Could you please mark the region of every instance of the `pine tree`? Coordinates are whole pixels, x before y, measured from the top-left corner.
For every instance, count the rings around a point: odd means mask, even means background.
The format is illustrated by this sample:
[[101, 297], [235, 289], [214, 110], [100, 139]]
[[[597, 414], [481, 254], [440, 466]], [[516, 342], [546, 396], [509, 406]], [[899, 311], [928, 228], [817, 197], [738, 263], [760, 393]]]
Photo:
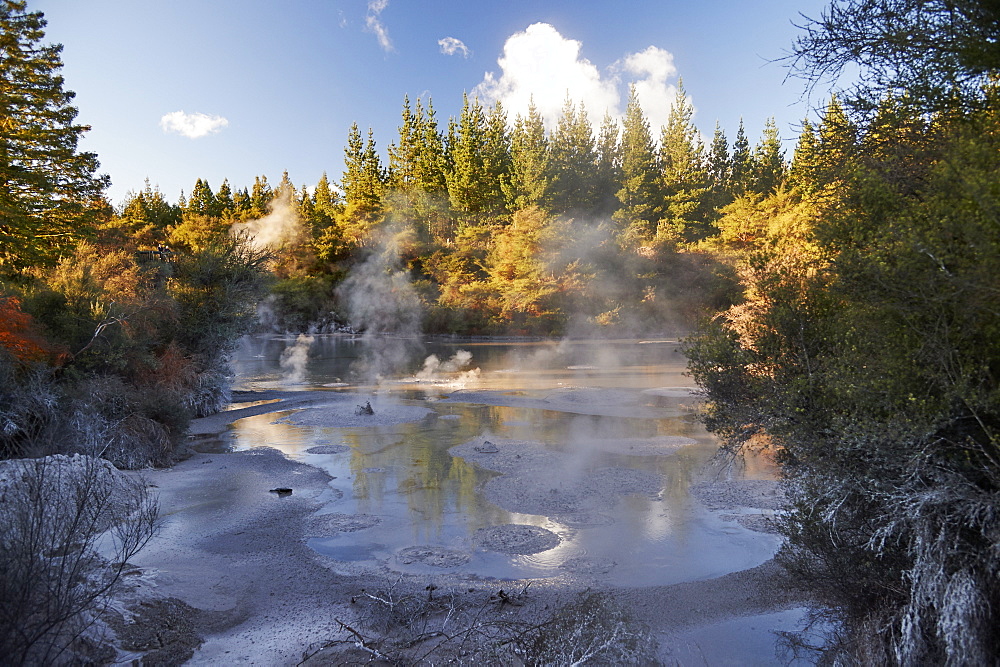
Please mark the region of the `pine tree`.
[[384, 202], [386, 176], [376, 149], [373, 131], [369, 128], [367, 140], [363, 141], [356, 122], [349, 131], [348, 145], [345, 149], [345, 168], [340, 184], [347, 205], [340, 219], [341, 232], [351, 243], [359, 244], [363, 243], [372, 226], [382, 220], [384, 212]]
[[734, 140], [731, 164], [730, 193], [735, 198], [743, 195], [750, 186], [752, 165], [752, 157], [743, 122], [741, 117], [736, 139]]
[[597, 162], [595, 173], [594, 215], [599, 218], [611, 217], [617, 209], [619, 204], [616, 194], [621, 186], [621, 148], [619, 140], [620, 130], [619, 123], [606, 112], [601, 125], [595, 147]]
[[797, 188], [804, 192], [811, 193], [817, 188], [816, 171], [819, 159], [819, 141], [815, 129], [807, 117], [803, 122], [799, 139], [794, 150], [792, 162], [789, 171], [788, 179], [792, 186]]
[[663, 220], [657, 233], [663, 240], [685, 238], [690, 241], [703, 237], [707, 231], [703, 224], [707, 216], [704, 206], [703, 198], [707, 191], [708, 177], [705, 164], [704, 149], [697, 130], [692, 121], [694, 110], [683, 87], [683, 82], [679, 81], [677, 91], [666, 125], [662, 128], [659, 155], [662, 182], [661, 186], [664, 199]]
[[220, 212], [213, 192], [207, 180], [203, 180], [198, 178], [188, 200], [184, 212], [210, 216], [218, 216]]
[[448, 190], [452, 208], [461, 216], [471, 221], [489, 212], [484, 182], [488, 178], [484, 158], [486, 151], [486, 117], [478, 100], [471, 101], [464, 94], [462, 112], [457, 121], [450, 124], [449, 128], [448, 155], [451, 165], [448, 175]]
[[556, 127], [550, 139], [552, 204], [555, 211], [561, 213], [567, 213], [579, 210], [588, 211], [593, 207], [595, 186], [594, 181], [597, 163], [592, 127], [583, 106], [578, 109], [568, 97]]
[[220, 215], [224, 217], [233, 217], [235, 207], [232, 192], [228, 179], [224, 179], [218, 190], [215, 194], [215, 201]]
[[713, 200], [713, 208], [720, 208], [731, 202], [730, 187], [732, 165], [727, 138], [719, 123], [717, 121], [707, 159], [707, 167], [709, 182]]
[[233, 193], [233, 204], [234, 218], [242, 219], [248, 216], [251, 208], [250, 197], [248, 190], [244, 186], [244, 188], [237, 190]]
[[418, 98], [416, 109], [419, 136], [415, 178], [422, 195], [417, 203], [417, 212], [430, 238], [438, 242], [450, 241], [455, 233], [448, 198], [445, 150], [442, 136], [437, 124], [436, 114], [432, 101], [428, 99], [426, 111]]
[[420, 142], [419, 129], [419, 119], [411, 110], [409, 97], [405, 95], [402, 113], [402, 123], [399, 128], [399, 136], [398, 143], [390, 144], [388, 148], [389, 161], [388, 174], [388, 184], [391, 188], [405, 191], [415, 187], [417, 178], [416, 174]]
[[752, 162], [752, 188], [755, 192], [765, 195], [773, 194], [785, 179], [787, 168], [779, 134], [773, 116], [766, 121], [762, 139], [755, 149]]
[[506, 192], [508, 206], [513, 212], [535, 206], [546, 209], [549, 185], [549, 144], [545, 131], [543, 120], [532, 100], [526, 117], [518, 116], [511, 135], [511, 179]]
[[248, 213], [251, 218], [259, 219], [265, 217], [268, 213], [268, 206], [274, 197], [274, 194], [266, 176], [256, 176], [249, 198], [249, 208]]
[[273, 198], [276, 199], [287, 196], [290, 200], [296, 198], [296, 190], [294, 185], [291, 180], [287, 170], [283, 171], [281, 180], [274, 190], [273, 194]]
[[145, 181], [144, 189], [137, 193], [129, 193], [121, 208], [120, 217], [129, 220], [134, 226], [148, 225], [160, 235], [170, 226], [178, 224], [181, 218], [181, 211], [179, 207], [170, 204], [159, 189], [152, 187], [148, 178]]
[[491, 109], [486, 119], [484, 165], [486, 180], [480, 185], [485, 203], [485, 210], [492, 216], [504, 216], [507, 212], [504, 191], [505, 184], [509, 188], [511, 169], [511, 150], [506, 111], [498, 100]]
[[61, 251], [71, 247], [86, 233], [94, 221], [94, 203], [100, 201], [109, 177], [95, 174], [100, 165], [95, 154], [76, 150], [78, 141], [90, 127], [73, 123], [78, 111], [71, 103], [76, 94], [63, 89], [63, 79], [58, 73], [62, 66], [60, 45], [43, 45], [45, 21], [41, 12], [26, 12], [24, 0], [1, 0], [0, 5], [0, 271], [18, 271], [35, 265], [53, 263]]
[[388, 175], [389, 184], [392, 189], [390, 196], [390, 206], [397, 216], [413, 225], [422, 240], [447, 236], [450, 228], [446, 203], [446, 183], [443, 167], [443, 147], [432, 108], [426, 113], [419, 98], [415, 110], [411, 110], [408, 96], [404, 101], [398, 144], [392, 144], [389, 148], [390, 165]]
[[658, 165], [648, 122], [642, 110], [633, 85], [628, 100], [621, 143], [621, 187], [616, 195], [622, 206], [612, 217], [617, 222], [623, 245], [638, 248], [652, 240], [660, 211], [661, 201], [657, 180]]

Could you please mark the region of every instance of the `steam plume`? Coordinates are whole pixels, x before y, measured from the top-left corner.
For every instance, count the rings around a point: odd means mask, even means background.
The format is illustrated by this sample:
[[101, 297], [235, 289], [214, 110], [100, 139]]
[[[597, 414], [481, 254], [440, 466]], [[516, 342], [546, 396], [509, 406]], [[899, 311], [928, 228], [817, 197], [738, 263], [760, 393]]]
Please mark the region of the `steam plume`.
[[303, 334], [299, 334], [294, 345], [285, 349], [282, 353], [280, 359], [280, 365], [283, 371], [283, 382], [293, 384], [299, 384], [304, 381], [309, 351], [314, 341], [314, 337]]
[[357, 370], [370, 380], [403, 372], [422, 346], [419, 339], [421, 331], [422, 309], [420, 301], [410, 282], [408, 273], [401, 267], [399, 259], [399, 245], [406, 233], [387, 230], [370, 256], [363, 262], [352, 269], [337, 291], [339, 299], [345, 304], [350, 326], [357, 331], [362, 331], [367, 343], [365, 356]]
[[292, 200], [292, 194], [290, 190], [284, 190], [268, 204], [269, 214], [262, 218], [234, 224], [231, 228], [231, 233], [236, 234], [244, 233], [249, 236], [252, 244], [259, 249], [277, 250], [282, 247], [300, 242], [302, 234], [302, 227], [299, 217]]

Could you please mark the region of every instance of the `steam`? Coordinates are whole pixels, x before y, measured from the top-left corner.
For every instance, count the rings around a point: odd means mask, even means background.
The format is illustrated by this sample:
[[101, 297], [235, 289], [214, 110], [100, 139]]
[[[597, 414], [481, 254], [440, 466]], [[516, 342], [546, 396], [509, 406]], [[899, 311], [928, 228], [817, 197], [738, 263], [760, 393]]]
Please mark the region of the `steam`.
[[441, 383], [450, 385], [464, 387], [478, 380], [481, 372], [479, 367], [462, 371], [472, 363], [472, 354], [465, 350], [459, 350], [449, 359], [442, 362], [436, 355], [432, 354], [425, 359], [423, 367], [414, 378], [419, 382]]
[[296, 244], [302, 240], [302, 225], [293, 201], [291, 189], [287, 189], [283, 191], [268, 204], [269, 213], [265, 217], [255, 220], [233, 224], [230, 231], [234, 235], [245, 234], [249, 237], [252, 245], [257, 249], [276, 250], [286, 246]]
[[294, 345], [283, 350], [280, 359], [280, 365], [283, 371], [283, 382], [290, 384], [300, 384], [304, 381], [309, 352], [315, 338], [305, 334], [299, 334]]
[[345, 306], [351, 328], [362, 332], [366, 343], [364, 356], [354, 369], [368, 379], [377, 381], [384, 377], [402, 374], [422, 347], [419, 337], [421, 332], [422, 306], [406, 272], [399, 260], [399, 247], [406, 233], [387, 230], [365, 262], [354, 267], [337, 290], [338, 296]]

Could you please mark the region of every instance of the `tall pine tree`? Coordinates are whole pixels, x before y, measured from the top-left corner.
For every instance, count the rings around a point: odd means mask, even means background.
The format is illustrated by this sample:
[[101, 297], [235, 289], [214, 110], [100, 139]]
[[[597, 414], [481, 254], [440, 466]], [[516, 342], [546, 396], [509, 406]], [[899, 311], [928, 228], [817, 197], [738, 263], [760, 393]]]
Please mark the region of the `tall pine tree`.
[[59, 74], [61, 45], [43, 45], [45, 21], [41, 12], [26, 12], [24, 0], [1, 0], [0, 5], [0, 271], [17, 271], [36, 265], [54, 262], [62, 251], [73, 246], [92, 224], [95, 208], [110, 180], [95, 173], [100, 165], [95, 154], [77, 151], [77, 143], [89, 127], [74, 123], [78, 110], [70, 104], [76, 94], [63, 89], [63, 78]]
[[661, 208], [661, 198], [658, 185], [658, 168], [656, 152], [650, 132], [650, 126], [640, 106], [634, 85], [627, 104], [621, 143], [621, 186], [616, 195], [622, 206], [612, 215], [618, 227], [621, 241], [624, 246], [633, 248], [645, 245], [652, 240]]

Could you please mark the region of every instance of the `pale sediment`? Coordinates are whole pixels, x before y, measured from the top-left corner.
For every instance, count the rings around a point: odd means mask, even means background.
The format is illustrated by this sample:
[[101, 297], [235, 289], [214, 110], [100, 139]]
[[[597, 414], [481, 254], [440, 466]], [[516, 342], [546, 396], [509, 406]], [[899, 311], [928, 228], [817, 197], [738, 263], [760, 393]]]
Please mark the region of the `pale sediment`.
[[[269, 448], [194, 456], [170, 469], [144, 471], [149, 483], [158, 491], [163, 522], [161, 533], [134, 560], [136, 571], [125, 606], [172, 598], [201, 613], [217, 613], [225, 621], [199, 628], [199, 646], [188, 664], [297, 664], [307, 648], [344, 634], [340, 623], [361, 623], [357, 601], [363, 592], [385, 587], [395, 596], [449, 594], [460, 604], [522, 587], [526, 583], [470, 581], [452, 571], [470, 559], [470, 550], [420, 543], [393, 552], [390, 558], [403, 565], [430, 566], [434, 574], [417, 575], [332, 561], [308, 547], [306, 540], [371, 529], [382, 521], [377, 514], [330, 512], [331, 488], [339, 498], [338, 483], [319, 469], [292, 460]], [[803, 595], [787, 584], [782, 571], [772, 563], [711, 579], [664, 586], [608, 587], [599, 578], [618, 566], [613, 558], [582, 555], [566, 559], [559, 568], [567, 576], [533, 584], [515, 613], [529, 617], [561, 604], [586, 586], [595, 586], [650, 626], [664, 646], [659, 657], [668, 661], [670, 637], [689, 628], [733, 618], [791, 608], [802, 603]], [[627, 494], [656, 497], [664, 482], [659, 474], [646, 470], [606, 467], [589, 470], [568, 465], [568, 455], [534, 442], [479, 438], [450, 449], [452, 455], [501, 474], [485, 484], [482, 491], [491, 502], [511, 512], [548, 516], [572, 529], [604, 525], [612, 519], [605, 510]], [[429, 409], [328, 392], [268, 392], [279, 403], [251, 406], [208, 419], [218, 429], [236, 418], [291, 408], [308, 408], [285, 418], [297, 423], [354, 427], [354, 419], [384, 414], [385, 424], [426, 417]], [[544, 528], [519, 523], [485, 527], [473, 535], [471, 548], [516, 556], [536, 554], [561, 544], [559, 535]], [[693, 486], [695, 495], [712, 508], [781, 507], [781, 496], [776, 483], [716, 481]], [[613, 442], [598, 449], [639, 456], [671, 456], [691, 443], [686, 438], [666, 436]], [[562, 392], [546, 405], [588, 409], [601, 399], [598, 394]], [[613, 394], [610, 408], [634, 407], [625, 396]], [[355, 407], [371, 400], [375, 415], [354, 415]], [[339, 446], [306, 449], [311, 454], [337, 454]], [[268, 492], [276, 487], [293, 489], [286, 498]], [[203, 420], [195, 429], [210, 428]]]

